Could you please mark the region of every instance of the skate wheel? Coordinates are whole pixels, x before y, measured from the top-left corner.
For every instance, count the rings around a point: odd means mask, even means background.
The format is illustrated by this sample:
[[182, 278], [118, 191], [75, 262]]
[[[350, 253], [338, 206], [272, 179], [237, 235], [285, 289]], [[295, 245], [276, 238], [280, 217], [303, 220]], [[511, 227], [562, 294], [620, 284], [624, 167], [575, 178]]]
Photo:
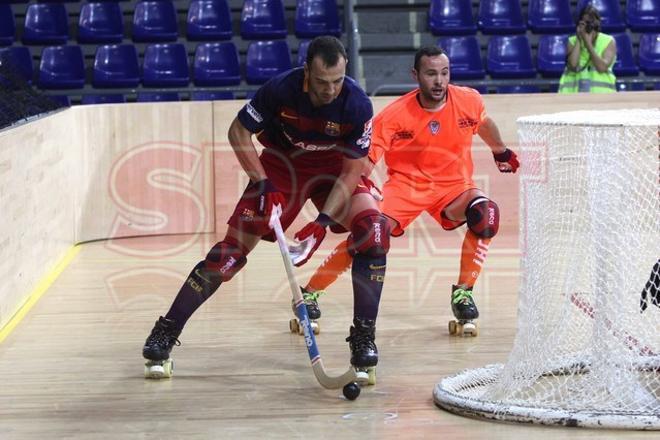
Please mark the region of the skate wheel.
[[478, 329], [476, 324], [474, 323], [467, 323], [463, 325], [463, 334], [467, 336], [477, 337], [478, 333]]
[[457, 322], [455, 321], [449, 321], [448, 326], [448, 330], [450, 335], [452, 335], [456, 334], [456, 330]]
[[311, 324], [312, 329], [314, 334], [317, 335], [320, 333], [320, 326], [318, 322], [314, 321], [312, 321]]
[[462, 323], [458, 322], [457, 324], [456, 322], [456, 329], [455, 334], [459, 336], [462, 336], [464, 333], [464, 326]]
[[363, 370], [356, 370], [356, 381], [360, 386], [364, 386], [369, 384], [369, 374], [367, 371]]
[[376, 368], [374, 367], [372, 367], [367, 370], [368, 376], [368, 385], [375, 385], [376, 383]]
[[173, 371], [173, 362], [170, 358], [167, 361], [157, 362], [148, 361], [145, 365], [144, 372], [145, 378], [154, 379], [171, 378]]
[[289, 328], [291, 333], [298, 333], [299, 331], [299, 325], [297, 319], [291, 319], [289, 322]]

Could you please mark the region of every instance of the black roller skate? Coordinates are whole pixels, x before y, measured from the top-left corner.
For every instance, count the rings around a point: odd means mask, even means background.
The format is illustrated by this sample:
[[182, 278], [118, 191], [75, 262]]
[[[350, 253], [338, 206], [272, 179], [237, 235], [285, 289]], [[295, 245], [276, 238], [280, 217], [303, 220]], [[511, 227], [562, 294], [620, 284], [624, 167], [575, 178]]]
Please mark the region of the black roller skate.
[[351, 352], [351, 363], [356, 370], [357, 378], [357, 382], [361, 385], [374, 385], [376, 382], [376, 366], [378, 362], [378, 350], [375, 341], [375, 320], [370, 320], [354, 318], [352, 327], [350, 327], [350, 335], [346, 340], [349, 344]]
[[[305, 288], [301, 287], [302, 296], [314, 335], [320, 333], [320, 326], [317, 320], [321, 317], [321, 311], [318, 304], [318, 298], [326, 292], [321, 290], [313, 292], [307, 291]], [[298, 318], [295, 307], [295, 304], [292, 300], [292, 308], [295, 318], [290, 320], [289, 325], [290, 331], [293, 333], [297, 333], [300, 335], [304, 335], [303, 328]]]
[[146, 378], [152, 378], [157, 379], [164, 378], [168, 378], [172, 376], [174, 365], [170, 357], [170, 353], [174, 345], [180, 345], [178, 338], [181, 332], [181, 329], [176, 328], [173, 320], [167, 319], [161, 316], [155, 325], [145, 343], [143, 350], [143, 356], [146, 360], [144, 373]]
[[451, 303], [452, 311], [457, 320], [449, 321], [448, 325], [450, 335], [465, 336], [471, 336], [476, 337], [478, 333], [477, 323], [474, 320], [478, 319], [479, 313], [473, 298], [472, 289], [461, 285], [452, 285]]

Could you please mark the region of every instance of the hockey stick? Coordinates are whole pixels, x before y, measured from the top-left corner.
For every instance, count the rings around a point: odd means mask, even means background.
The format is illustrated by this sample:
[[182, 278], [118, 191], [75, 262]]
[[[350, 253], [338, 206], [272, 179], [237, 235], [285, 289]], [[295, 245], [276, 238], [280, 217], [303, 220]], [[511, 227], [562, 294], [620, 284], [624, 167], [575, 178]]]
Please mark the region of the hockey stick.
[[[640, 355], [645, 356], [657, 356], [650, 346], [644, 344], [628, 332], [625, 330], [617, 329], [612, 321], [605, 317], [602, 319], [607, 330], [611, 331], [613, 336], [620, 340], [629, 350], [639, 352]], [[570, 299], [573, 304], [587, 316], [592, 319], [596, 319], [596, 311], [586, 299], [579, 298], [578, 292], [573, 292]]]
[[274, 230], [283, 260], [295, 306], [297, 316], [303, 329], [306, 344], [313, 371], [318, 381], [324, 388], [331, 389], [338, 389], [343, 387], [348, 384], [357, 380], [357, 374], [352, 366], [345, 373], [338, 377], [334, 377], [328, 376], [325, 369], [316, 344], [315, 338], [303, 299], [302, 295], [295, 277], [286, 239], [278, 216], [275, 214], [271, 216], [270, 225]]

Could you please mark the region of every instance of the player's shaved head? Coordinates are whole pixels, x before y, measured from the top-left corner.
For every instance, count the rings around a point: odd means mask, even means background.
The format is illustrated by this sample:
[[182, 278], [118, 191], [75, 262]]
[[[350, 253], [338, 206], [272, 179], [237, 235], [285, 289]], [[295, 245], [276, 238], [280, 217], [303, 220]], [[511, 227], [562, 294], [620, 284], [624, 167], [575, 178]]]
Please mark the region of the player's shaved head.
[[311, 66], [314, 58], [319, 57], [325, 66], [330, 67], [336, 66], [342, 57], [347, 62], [347, 55], [344, 47], [340, 40], [332, 36], [320, 36], [313, 39], [310, 43], [306, 57], [306, 65]]

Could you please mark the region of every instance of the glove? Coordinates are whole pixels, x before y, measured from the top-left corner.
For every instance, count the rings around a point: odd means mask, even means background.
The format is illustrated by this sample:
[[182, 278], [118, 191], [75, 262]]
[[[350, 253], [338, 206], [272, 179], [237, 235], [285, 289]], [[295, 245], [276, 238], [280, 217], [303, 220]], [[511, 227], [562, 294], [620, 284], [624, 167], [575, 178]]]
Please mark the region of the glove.
[[660, 259], [655, 264], [647, 282], [641, 293], [640, 302], [640, 311], [643, 312], [647, 309], [649, 303], [654, 305], [660, 308]]
[[278, 211], [280, 214], [284, 209], [286, 202], [284, 195], [275, 187], [269, 179], [264, 179], [253, 184], [258, 193], [257, 206], [257, 212], [258, 216], [269, 219], [274, 211]]
[[500, 172], [505, 173], [515, 173], [518, 168], [519, 168], [520, 164], [515, 153], [511, 150], [507, 148], [504, 152], [497, 154], [493, 154], [495, 162]]
[[363, 185], [367, 188], [374, 199], [378, 201], [382, 201], [383, 200], [383, 196], [381, 190], [376, 186], [374, 182], [367, 177], [363, 175], [362, 177], [361, 175], [361, 185]]
[[326, 235], [326, 227], [335, 223], [327, 214], [320, 213], [316, 219], [306, 225], [293, 236], [300, 243], [292, 249], [291, 255], [293, 264], [297, 267], [301, 266], [307, 262], [318, 248]]

